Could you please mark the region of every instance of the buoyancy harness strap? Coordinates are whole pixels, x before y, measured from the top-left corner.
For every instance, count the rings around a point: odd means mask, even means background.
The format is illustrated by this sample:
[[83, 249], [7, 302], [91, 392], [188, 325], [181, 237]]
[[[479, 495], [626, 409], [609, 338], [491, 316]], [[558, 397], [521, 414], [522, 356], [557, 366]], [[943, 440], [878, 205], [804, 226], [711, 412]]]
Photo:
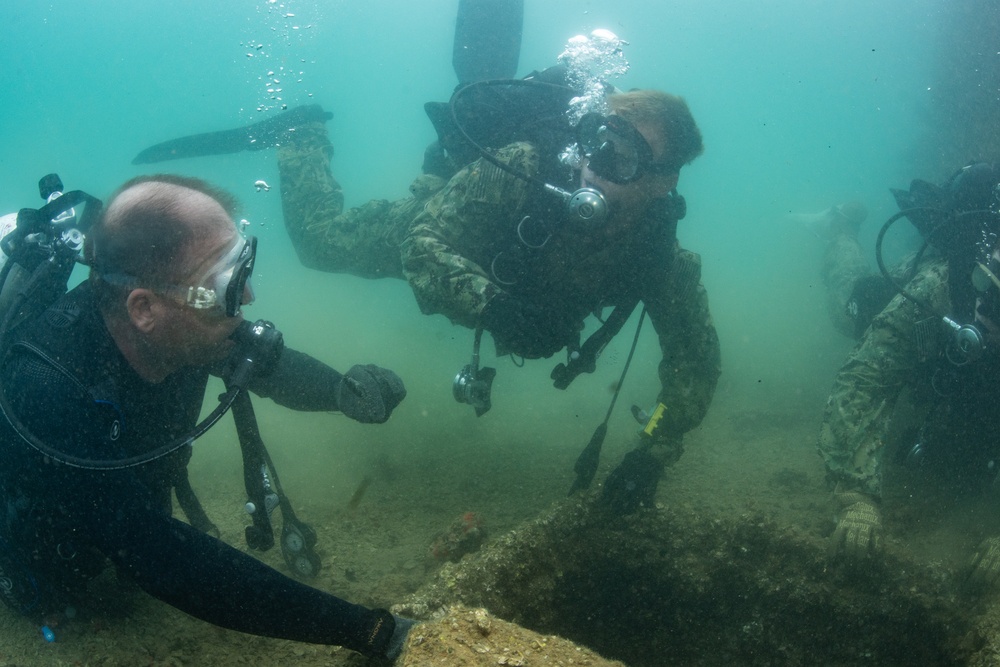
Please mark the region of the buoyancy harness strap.
[[606, 346], [620, 331], [639, 303], [639, 299], [634, 299], [626, 303], [616, 306], [600, 328], [596, 331], [576, 350], [570, 351], [568, 362], [558, 364], [552, 371], [550, 375], [556, 388], [565, 390], [574, 379], [581, 373], [593, 373], [596, 369], [596, 361]]

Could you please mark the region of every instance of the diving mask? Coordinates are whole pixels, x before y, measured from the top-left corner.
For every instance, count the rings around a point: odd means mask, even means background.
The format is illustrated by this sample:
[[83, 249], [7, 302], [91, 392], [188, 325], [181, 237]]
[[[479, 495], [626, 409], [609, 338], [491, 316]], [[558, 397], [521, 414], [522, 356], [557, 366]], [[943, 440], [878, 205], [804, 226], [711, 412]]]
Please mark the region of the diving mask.
[[580, 121], [577, 127], [578, 145], [582, 153], [588, 160], [589, 169], [604, 180], [619, 184], [626, 184], [638, 180], [647, 173], [664, 173], [668, 165], [654, 163], [652, 149], [642, 135], [628, 120], [616, 115], [604, 115], [596, 113], [587, 113]]
[[254, 294], [249, 282], [255, 262], [257, 239], [253, 236], [243, 236], [241, 232], [236, 237], [230, 249], [191, 285], [185, 286], [170, 284], [150, 284], [133, 276], [114, 272], [100, 275], [103, 281], [129, 289], [144, 287], [169, 296], [189, 307], [201, 310], [218, 309], [231, 318], [239, 314], [242, 305], [248, 305], [254, 302]]
[[[196, 285], [186, 287], [170, 286], [170, 290], [179, 296], [185, 305], [198, 309], [221, 308], [228, 317], [235, 317], [239, 312], [242, 305], [250, 305], [254, 300], [253, 289], [249, 282], [252, 274], [256, 255], [257, 239], [253, 236], [244, 236], [240, 234], [236, 238], [231, 249], [224, 255], [196, 281]], [[244, 292], [248, 297], [244, 303]]]

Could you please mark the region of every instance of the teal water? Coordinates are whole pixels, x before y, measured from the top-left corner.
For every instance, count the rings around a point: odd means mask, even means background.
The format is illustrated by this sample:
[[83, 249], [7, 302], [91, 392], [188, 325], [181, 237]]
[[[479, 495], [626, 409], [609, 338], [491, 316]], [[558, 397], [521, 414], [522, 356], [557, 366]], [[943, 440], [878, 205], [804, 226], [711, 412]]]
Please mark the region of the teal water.
[[[862, 199], [872, 211], [861, 237], [871, 247], [879, 223], [896, 210], [887, 187], [905, 187], [914, 176], [937, 180], [959, 165], [939, 163], [926, 143], [935, 76], [935, 40], [945, 0], [760, 0], [601, 1], [527, 0], [520, 74], [552, 64], [570, 36], [607, 27], [626, 40], [631, 70], [617, 86], [662, 88], [686, 97], [705, 137], [706, 153], [681, 173], [680, 187], [690, 210], [679, 230], [681, 242], [704, 257], [704, 279], [722, 342], [724, 371], [715, 409], [770, 404], [819, 413], [832, 378], [850, 345], [828, 323], [818, 269], [822, 246], [808, 232], [784, 220], [787, 213], [817, 211], [846, 199]], [[433, 133], [422, 103], [447, 99], [456, 81], [450, 64], [456, 0], [139, 2], [4, 0], [0, 77], [0, 214], [39, 204], [34, 184], [41, 175], [58, 171], [67, 187], [106, 197], [124, 180], [152, 170], [129, 164], [139, 150], [165, 139], [254, 122], [280, 104], [320, 103], [333, 112], [334, 169], [351, 206], [371, 199], [404, 197]], [[451, 398], [451, 378], [469, 358], [473, 334], [437, 316], [421, 316], [406, 284], [319, 273], [300, 267], [283, 230], [278, 191], [254, 192], [257, 179], [278, 185], [273, 150], [165, 163], [157, 169], [205, 178], [238, 194], [260, 244], [255, 286], [258, 299], [248, 316], [270, 318], [285, 334], [287, 343], [342, 369], [361, 361], [397, 369], [410, 394], [388, 426], [364, 428], [342, 419], [262, 408], [262, 429], [282, 446], [275, 457], [300, 483], [298, 494], [324, 493], [346, 502], [362, 469], [376, 456], [394, 456], [410, 462], [484, 451], [530, 469], [534, 458], [565, 459], [566, 478], [553, 480], [552, 499], [569, 487], [571, 463], [603, 414], [631, 341], [628, 327], [604, 354], [597, 374], [580, 378], [566, 393], [552, 389], [547, 376], [555, 360], [530, 362], [520, 369], [487, 353], [485, 362], [499, 367], [492, 412], [480, 419]], [[631, 434], [628, 404], [650, 405], [656, 397], [659, 349], [647, 326], [613, 423], [605, 457], [618, 458], [627, 448]]]
[[[935, 165], [920, 151], [933, 75], [933, 41], [940, 0], [878, 2], [704, 1], [611, 3], [607, 2], [527, 1], [520, 74], [552, 64], [570, 36], [604, 26], [626, 40], [631, 71], [616, 83], [621, 87], [659, 87], [686, 97], [705, 137], [706, 153], [682, 173], [680, 187], [690, 206], [679, 232], [682, 243], [703, 254], [704, 275], [723, 345], [724, 371], [718, 400], [818, 405], [848, 345], [826, 321], [817, 267], [822, 247], [809, 234], [782, 219], [789, 212], [815, 211], [852, 197], [866, 201], [872, 214], [863, 234], [870, 244], [879, 222], [894, 210], [887, 187], [903, 187], [915, 176], [936, 178], [951, 165]], [[427, 100], [446, 100], [455, 82], [450, 60], [456, 0], [349, 2], [131, 2], [8, 0], [0, 82], [7, 101], [0, 111], [0, 212], [36, 203], [35, 182], [43, 173], [58, 171], [67, 186], [106, 196], [125, 179], [151, 170], [129, 164], [139, 150], [164, 139], [253, 122], [278, 105], [318, 102], [333, 111], [334, 168], [350, 204], [403, 196], [434, 133], [421, 108]], [[470, 355], [471, 333], [437, 317], [420, 316], [406, 284], [323, 274], [299, 267], [282, 227], [278, 191], [255, 193], [254, 180], [278, 181], [273, 150], [157, 164], [158, 169], [203, 177], [237, 193], [261, 243], [256, 285], [258, 300], [249, 315], [274, 320], [291, 344], [342, 368], [362, 359], [398, 369], [411, 394], [394, 423], [368, 438], [422, 424], [436, 443], [485, 426], [514, 440], [544, 432], [547, 445], [575, 450], [602, 412], [627, 351], [627, 333], [611, 344], [596, 376], [581, 379], [565, 394], [552, 390], [547, 380], [551, 362], [533, 362], [521, 370], [500, 359], [494, 412], [477, 424], [469, 409], [452, 402], [449, 382]], [[655, 399], [658, 348], [648, 328], [621, 401], [646, 405]]]
[[[876, 221], [893, 209], [886, 187], [903, 186], [926, 165], [918, 146], [932, 74], [930, 56], [938, 2], [738, 2], [711, 0], [707, 2], [527, 2], [520, 74], [551, 64], [569, 37], [605, 26], [626, 40], [631, 69], [619, 87], [658, 87], [686, 96], [703, 131], [707, 150], [680, 178], [691, 212], [680, 229], [681, 241], [704, 255], [706, 282], [723, 339], [727, 382], [763, 379], [788, 382], [787, 365], [805, 372], [835, 340], [821, 316], [814, 269], [818, 247], [781, 220], [783, 213], [818, 210], [849, 197], [866, 200]], [[7, 26], [0, 80], [8, 100], [0, 114], [0, 211], [12, 211], [33, 202], [36, 176], [57, 170], [68, 186], [104, 195], [127, 178], [150, 170], [129, 165], [134, 154], [151, 143], [190, 133], [230, 127], [263, 117], [256, 109], [277, 104], [265, 90], [275, 77], [284, 104], [319, 102], [334, 111], [335, 170], [351, 203], [404, 196], [433, 132], [421, 109], [425, 100], [446, 100], [452, 88], [451, 41], [456, 2], [230, 2], [123, 3], [66, 1], [41, 4], [16, 0], [6, 3]], [[407, 328], [364, 341], [369, 355], [404, 349], [413, 357], [385, 360], [407, 364], [427, 351], [398, 335], [434, 328], [457, 340], [453, 357], [430, 365], [446, 377], [467, 354], [468, 334], [416, 314], [405, 287], [322, 276], [299, 268], [282, 231], [277, 191], [256, 194], [250, 185], [259, 178], [277, 181], [272, 152], [165, 163], [158, 168], [205, 177], [239, 194], [262, 242], [257, 309], [302, 337], [305, 349], [346, 350], [318, 331], [292, 326], [304, 314], [338, 311], [338, 327], [363, 327], [376, 320]], [[359, 303], [340, 303], [348, 294], [364, 294]], [[539, 381], [542, 401], [555, 400]]]

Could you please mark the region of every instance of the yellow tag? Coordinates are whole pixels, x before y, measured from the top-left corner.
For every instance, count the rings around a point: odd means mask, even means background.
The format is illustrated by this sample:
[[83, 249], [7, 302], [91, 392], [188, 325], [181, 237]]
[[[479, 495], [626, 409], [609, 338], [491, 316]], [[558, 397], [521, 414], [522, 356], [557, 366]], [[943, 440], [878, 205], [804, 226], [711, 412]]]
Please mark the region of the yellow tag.
[[658, 403], [652, 414], [648, 420], [642, 432], [646, 437], [652, 437], [658, 426], [659, 422], [663, 416], [666, 409], [666, 406], [662, 403]]

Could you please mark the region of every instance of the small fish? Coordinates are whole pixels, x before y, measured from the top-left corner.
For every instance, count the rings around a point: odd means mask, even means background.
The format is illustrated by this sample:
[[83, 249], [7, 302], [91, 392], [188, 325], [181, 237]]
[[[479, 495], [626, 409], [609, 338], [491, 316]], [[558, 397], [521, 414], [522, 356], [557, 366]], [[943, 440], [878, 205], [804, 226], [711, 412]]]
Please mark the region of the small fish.
[[270, 191], [270, 186], [263, 180], [257, 180], [254, 184], [255, 189], [257, 192], [266, 191]]

